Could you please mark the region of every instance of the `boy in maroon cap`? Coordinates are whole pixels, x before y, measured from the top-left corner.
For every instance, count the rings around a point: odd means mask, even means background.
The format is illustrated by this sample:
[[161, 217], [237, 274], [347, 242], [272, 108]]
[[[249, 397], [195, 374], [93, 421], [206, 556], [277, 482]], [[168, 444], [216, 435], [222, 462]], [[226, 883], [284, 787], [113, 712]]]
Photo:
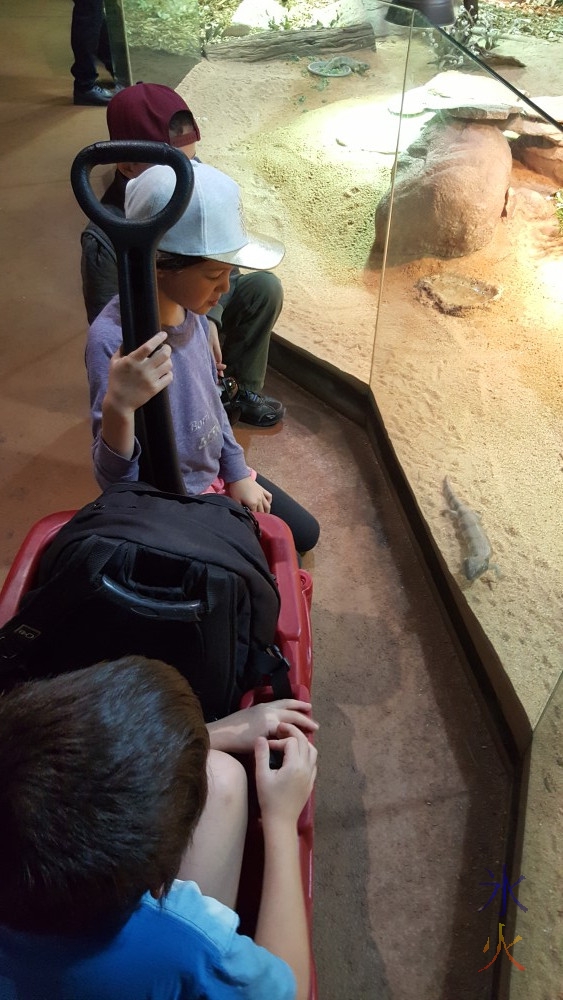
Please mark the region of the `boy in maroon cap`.
[[[284, 416], [285, 408], [281, 402], [262, 393], [266, 372], [271, 332], [282, 308], [283, 292], [280, 280], [269, 271], [244, 273], [234, 268], [229, 289], [207, 315], [210, 329], [210, 345], [220, 371], [225, 368], [238, 384], [237, 396], [229, 402], [231, 408], [240, 412], [240, 420], [261, 427], [272, 427]], [[163, 85], [139, 83], [118, 92], [107, 107], [108, 130], [112, 140], [141, 140], [162, 141], [181, 149], [190, 159], [195, 157], [196, 144], [200, 137], [199, 129], [192, 113], [182, 98], [172, 89]], [[118, 291], [116, 255], [111, 242], [95, 224], [90, 223], [82, 235], [82, 278], [84, 298], [89, 322], [93, 321], [105, 305]], [[100, 200], [119, 214], [124, 214], [125, 190], [128, 180], [139, 175], [149, 165], [129, 162], [117, 164], [114, 180]]]

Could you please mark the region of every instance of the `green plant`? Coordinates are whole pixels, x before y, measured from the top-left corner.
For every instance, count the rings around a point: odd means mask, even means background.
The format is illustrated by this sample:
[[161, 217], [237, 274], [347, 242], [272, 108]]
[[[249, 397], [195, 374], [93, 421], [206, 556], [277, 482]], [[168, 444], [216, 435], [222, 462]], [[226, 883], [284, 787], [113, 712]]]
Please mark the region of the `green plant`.
[[268, 26], [269, 30], [276, 31], [280, 31], [289, 30], [293, 27], [293, 23], [290, 16], [286, 15], [283, 20], [278, 22], [274, 18], [270, 18], [268, 22]]
[[555, 204], [555, 215], [557, 219], [559, 227], [560, 232], [563, 236], [563, 189], [559, 189], [553, 194], [552, 199]]
[[461, 66], [466, 59], [464, 52], [450, 43], [447, 36], [452, 38], [466, 49], [470, 54], [481, 57], [497, 45], [501, 33], [491, 20], [488, 9], [481, 9], [477, 15], [473, 15], [463, 7], [454, 23], [441, 32], [433, 31], [430, 40], [436, 55], [435, 62], [441, 70]]

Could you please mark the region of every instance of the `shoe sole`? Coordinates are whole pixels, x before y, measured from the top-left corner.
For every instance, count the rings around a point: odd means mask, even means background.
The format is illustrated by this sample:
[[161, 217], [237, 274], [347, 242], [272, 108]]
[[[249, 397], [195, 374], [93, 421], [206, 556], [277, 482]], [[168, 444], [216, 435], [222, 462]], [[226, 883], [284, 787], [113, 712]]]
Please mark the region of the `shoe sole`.
[[264, 429], [268, 429], [278, 424], [283, 418], [285, 414], [285, 411], [275, 416], [274, 419], [266, 422], [249, 419], [243, 415], [240, 416], [238, 422], [246, 424]]

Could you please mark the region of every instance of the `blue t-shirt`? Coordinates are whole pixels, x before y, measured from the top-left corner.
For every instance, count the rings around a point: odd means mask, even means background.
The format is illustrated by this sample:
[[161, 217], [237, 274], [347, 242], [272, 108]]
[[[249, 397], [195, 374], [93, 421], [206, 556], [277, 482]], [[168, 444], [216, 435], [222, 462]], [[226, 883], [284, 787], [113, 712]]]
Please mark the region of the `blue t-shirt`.
[[296, 987], [293, 972], [287, 964], [248, 938], [237, 934], [238, 916], [216, 900], [202, 896], [195, 883], [176, 881], [163, 905], [146, 894], [138, 908], [118, 934], [109, 940], [100, 941], [25, 934], [0, 927], [0, 1000], [233, 1000], [295, 1000]]

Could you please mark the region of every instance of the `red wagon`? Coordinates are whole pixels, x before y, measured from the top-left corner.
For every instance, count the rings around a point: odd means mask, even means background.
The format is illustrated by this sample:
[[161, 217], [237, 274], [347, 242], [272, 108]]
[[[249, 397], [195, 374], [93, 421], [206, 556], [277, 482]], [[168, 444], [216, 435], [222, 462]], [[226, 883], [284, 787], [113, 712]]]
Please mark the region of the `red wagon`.
[[[75, 195], [85, 214], [100, 226], [112, 241], [116, 250], [124, 350], [129, 353], [159, 330], [159, 322], [154, 283], [154, 252], [158, 239], [179, 217], [191, 195], [193, 177], [186, 158], [175, 149], [158, 143], [140, 142], [107, 142], [88, 147], [77, 155], [72, 168], [71, 179]], [[270, 514], [258, 514], [262, 545], [270, 570], [277, 580], [281, 603], [275, 642], [290, 665], [289, 678], [294, 698], [310, 701], [312, 662], [310, 611], [312, 584], [310, 575], [299, 568], [290, 529], [282, 520]], [[90, 185], [90, 172], [94, 166], [124, 161], [168, 164], [176, 172], [176, 188], [168, 205], [157, 216], [145, 222], [133, 222], [115, 216], [100, 204]], [[184, 490], [179, 470], [166, 392], [162, 392], [146, 403], [136, 429], [142, 450], [141, 478], [162, 491], [182, 494]], [[75, 511], [63, 511], [45, 516], [33, 526], [19, 549], [0, 594], [0, 628], [17, 613], [22, 598], [35, 584], [41, 556]], [[241, 918], [241, 929], [252, 936], [256, 925], [263, 875], [263, 845], [259, 813], [250, 772], [249, 821], [237, 908]], [[298, 826], [301, 868], [310, 938], [312, 927], [313, 853], [313, 800], [311, 796], [300, 817]], [[247, 692], [241, 703], [241, 708], [272, 698], [271, 689], [262, 688]], [[317, 1000], [315, 968], [312, 960], [310, 1000]]]
[[[257, 514], [261, 532], [261, 544], [280, 591], [281, 605], [276, 636], [277, 645], [290, 664], [289, 676], [294, 698], [310, 701], [312, 675], [312, 653], [310, 611], [313, 581], [307, 572], [299, 568], [290, 530], [285, 523], [273, 515]], [[0, 628], [17, 613], [22, 598], [34, 585], [41, 557], [58, 532], [76, 512], [62, 511], [46, 516], [33, 525], [19, 549], [0, 593]], [[243, 932], [252, 936], [255, 929], [261, 892], [263, 861], [263, 843], [258, 810], [251, 773], [249, 773], [250, 800], [249, 805], [249, 821], [237, 907]], [[313, 860], [313, 800], [312, 796], [301, 814], [298, 825], [301, 869], [310, 934], [312, 930]], [[271, 698], [271, 689], [263, 688], [250, 691], [242, 697], [241, 708]], [[312, 960], [310, 1000], [316, 1000], [317, 994], [315, 968]]]

